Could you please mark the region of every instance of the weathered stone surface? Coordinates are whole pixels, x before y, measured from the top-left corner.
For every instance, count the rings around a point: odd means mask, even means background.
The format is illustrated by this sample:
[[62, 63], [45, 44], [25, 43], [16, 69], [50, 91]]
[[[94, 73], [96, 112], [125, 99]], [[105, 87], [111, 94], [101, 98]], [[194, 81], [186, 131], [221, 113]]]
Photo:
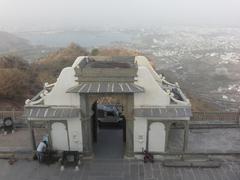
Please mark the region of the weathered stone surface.
[[0, 160], [0, 179], [17, 180], [25, 179], [26, 180], [31, 179], [40, 180], [44, 179], [59, 180], [64, 179], [73, 180], [77, 179], [88, 180], [134, 180], [132, 179], [141, 180], [151, 180], [155, 179], [164, 180], [231, 180], [239, 180], [240, 170], [240, 161], [233, 161], [235, 162], [228, 161], [224, 162], [220, 168], [187, 168], [165, 167], [162, 166], [161, 162], [156, 162], [153, 164], [145, 164], [141, 161], [127, 160], [101, 160], [83, 161], [82, 165], [79, 167], [79, 171], [74, 171], [74, 167], [65, 167], [65, 171], [60, 171], [60, 167], [59, 164], [54, 164], [49, 166], [45, 165], [39, 164], [35, 161], [17, 161], [14, 165], [9, 165], [7, 160]]
[[218, 161], [187, 161], [171, 160], [165, 160], [163, 163], [164, 166], [169, 167], [194, 167], [211, 168], [216, 168], [221, 166], [221, 163]]

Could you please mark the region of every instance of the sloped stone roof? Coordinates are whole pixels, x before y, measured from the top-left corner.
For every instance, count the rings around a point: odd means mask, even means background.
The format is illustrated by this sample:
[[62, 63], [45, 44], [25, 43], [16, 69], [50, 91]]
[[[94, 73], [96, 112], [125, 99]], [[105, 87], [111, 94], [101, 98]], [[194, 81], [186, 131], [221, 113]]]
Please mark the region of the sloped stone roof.
[[139, 93], [144, 92], [144, 88], [133, 83], [129, 83], [111, 82], [82, 82], [82, 83], [67, 90], [68, 93]]
[[74, 118], [80, 117], [80, 110], [79, 108], [71, 107], [51, 107], [41, 106], [43, 107], [37, 106], [33, 106], [29, 107], [25, 107], [24, 114], [24, 116], [28, 118], [39, 119], [43, 120], [45, 119], [49, 119]]

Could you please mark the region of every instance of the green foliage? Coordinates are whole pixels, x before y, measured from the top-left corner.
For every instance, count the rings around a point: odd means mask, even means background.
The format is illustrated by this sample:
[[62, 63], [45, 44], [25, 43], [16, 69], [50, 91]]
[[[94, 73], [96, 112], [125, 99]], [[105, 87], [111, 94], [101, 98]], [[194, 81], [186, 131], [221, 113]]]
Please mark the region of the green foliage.
[[99, 49], [95, 48], [93, 50], [92, 48], [91, 55], [93, 56], [97, 56], [99, 53]]

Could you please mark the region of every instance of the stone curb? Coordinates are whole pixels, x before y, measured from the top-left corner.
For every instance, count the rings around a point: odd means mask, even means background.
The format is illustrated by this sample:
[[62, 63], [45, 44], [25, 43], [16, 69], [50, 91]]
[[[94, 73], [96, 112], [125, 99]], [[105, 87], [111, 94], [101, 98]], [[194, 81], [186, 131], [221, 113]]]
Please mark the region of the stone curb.
[[28, 159], [28, 160], [32, 159], [33, 155], [32, 150], [27, 149], [23, 150], [24, 149], [20, 150], [14, 149], [13, 151], [10, 147], [9, 149], [7, 148], [1, 149], [0, 147], [0, 159], [9, 159], [13, 158], [20, 159]]
[[221, 162], [217, 161], [180, 161], [170, 160], [166, 160], [162, 162], [163, 166], [168, 167], [188, 167], [205, 168], [219, 168], [221, 166]]

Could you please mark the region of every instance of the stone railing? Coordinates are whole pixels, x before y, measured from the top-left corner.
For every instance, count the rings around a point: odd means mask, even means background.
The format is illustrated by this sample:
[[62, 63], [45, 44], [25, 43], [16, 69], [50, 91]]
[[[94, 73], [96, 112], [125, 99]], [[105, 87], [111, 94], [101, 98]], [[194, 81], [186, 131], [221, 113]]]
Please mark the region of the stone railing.
[[4, 119], [7, 118], [11, 118], [13, 120], [14, 124], [26, 124], [26, 120], [23, 115], [24, 115], [24, 111], [10, 110], [6, 111], [0, 111], [0, 126], [1, 126]]
[[[201, 124], [217, 124], [221, 123], [230, 124], [240, 124], [240, 112], [192, 112], [192, 116], [190, 122], [192, 124], [200, 123]], [[24, 111], [10, 110], [6, 110], [4, 111], [0, 111], [0, 121], [7, 117], [11, 117], [13, 120], [15, 124], [21, 124], [23, 125], [27, 123], [25, 117], [22, 115], [24, 115]], [[0, 125], [1, 127], [1, 123]]]
[[192, 115], [191, 120], [193, 123], [197, 121], [200, 122], [205, 123], [205, 122], [213, 123], [217, 122], [215, 123], [221, 122], [219, 123], [239, 124], [240, 122], [240, 112], [192, 112]]

